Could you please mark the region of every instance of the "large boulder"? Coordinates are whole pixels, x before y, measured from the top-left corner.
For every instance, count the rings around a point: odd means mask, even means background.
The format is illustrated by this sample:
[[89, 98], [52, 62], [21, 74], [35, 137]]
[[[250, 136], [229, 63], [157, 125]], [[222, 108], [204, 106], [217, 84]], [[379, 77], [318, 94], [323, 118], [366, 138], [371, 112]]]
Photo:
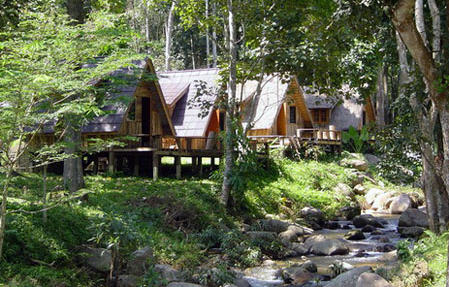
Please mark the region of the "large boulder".
[[242, 278], [236, 278], [234, 281], [234, 285], [238, 287], [251, 287], [251, 286], [248, 281]]
[[279, 233], [283, 232], [287, 230], [290, 224], [289, 222], [275, 219], [263, 219], [258, 221], [258, 225], [262, 231], [272, 232]]
[[364, 157], [367, 162], [372, 165], [377, 165], [380, 161], [380, 159], [376, 156], [372, 154], [364, 154]]
[[353, 194], [351, 187], [344, 183], [338, 183], [333, 189], [335, 192], [343, 195], [348, 197], [352, 197], [354, 196], [354, 192]]
[[365, 239], [365, 237], [362, 231], [358, 230], [351, 230], [353, 231], [349, 231], [344, 237], [348, 240], [361, 240]]
[[138, 286], [139, 278], [138, 276], [134, 275], [119, 275], [117, 284], [118, 286], [119, 287], [134, 287]]
[[286, 268], [281, 271], [281, 276], [285, 283], [290, 284], [301, 285], [313, 279], [314, 275], [309, 271], [302, 267], [292, 267]]
[[401, 194], [398, 196], [393, 198], [389, 208], [391, 214], [398, 214], [402, 213], [406, 210], [411, 207], [412, 203], [412, 201], [409, 195], [405, 194]]
[[366, 272], [368, 272], [372, 271], [371, 267], [368, 266], [365, 266], [361, 267], [355, 268], [347, 272], [341, 274], [332, 280], [326, 285], [324, 286], [329, 287], [356, 287], [357, 281], [360, 275]]
[[278, 238], [285, 244], [286, 244], [290, 242], [297, 241], [298, 237], [303, 235], [307, 233], [306, 232], [304, 228], [298, 225], [290, 225], [286, 231], [279, 233]]
[[251, 231], [246, 233], [250, 238], [252, 240], [258, 240], [273, 241], [275, 240], [277, 235], [275, 232], [259, 231]]
[[85, 263], [90, 267], [96, 271], [102, 272], [106, 272], [110, 271], [112, 260], [112, 258], [111, 251], [107, 249], [101, 248], [86, 247], [88, 246], [82, 248], [81, 252], [85, 255]]
[[375, 273], [365, 272], [360, 275], [357, 281], [356, 287], [390, 287], [393, 285], [391, 285], [383, 278]]
[[357, 206], [346, 206], [341, 208], [338, 212], [338, 216], [340, 216], [347, 220], [351, 220], [355, 217], [361, 214], [361, 210], [360, 206], [356, 205]]
[[349, 253], [349, 249], [342, 241], [335, 239], [329, 239], [322, 235], [316, 235], [309, 237], [304, 243], [307, 249], [308, 248], [310, 253], [317, 255], [323, 255], [327, 256], [336, 255], [345, 255]]
[[296, 256], [301, 256], [309, 254], [309, 247], [304, 244], [296, 243], [298, 242], [294, 242], [290, 245], [290, 249], [294, 251]]
[[414, 209], [410, 208], [403, 212], [399, 218], [399, 223], [398, 225], [402, 227], [410, 227], [417, 226], [425, 228], [429, 227], [428, 226], [428, 220], [426, 214], [416, 209]]
[[412, 238], [417, 238], [423, 234], [425, 229], [422, 227], [416, 226], [412, 226], [414, 227], [398, 227], [398, 231], [401, 235], [401, 237]]
[[348, 159], [347, 157], [340, 162], [340, 165], [347, 167], [353, 168], [360, 171], [366, 171], [368, 168], [368, 162], [362, 159], [352, 158]]
[[300, 265], [301, 267], [310, 272], [315, 273], [318, 271], [317, 265], [313, 262], [311, 260], [307, 260], [307, 261]]
[[383, 225], [373, 216], [369, 214], [363, 214], [359, 216], [357, 216], [353, 219], [353, 223], [356, 228], [362, 228], [365, 226], [370, 225], [374, 227], [383, 228]]
[[167, 282], [169, 282], [182, 281], [183, 279], [181, 272], [175, 269], [169, 265], [163, 264], [156, 264], [154, 267], [154, 271], [160, 274], [161, 279]]
[[144, 247], [144, 248], [134, 251], [131, 255], [127, 265], [127, 270], [129, 274], [134, 275], [140, 276], [144, 275], [147, 271], [149, 266], [150, 260], [153, 256], [153, 254], [152, 249], [148, 246]]
[[395, 194], [395, 192], [388, 192], [381, 194], [376, 197], [371, 207], [371, 209], [379, 211], [383, 210], [387, 210], [389, 207], [388, 203], [390, 202], [391, 204], [391, 201], [389, 201]]
[[370, 188], [365, 195], [365, 199], [367, 204], [370, 206], [373, 204], [377, 196], [378, 196], [384, 193], [384, 191], [380, 189], [376, 188]]
[[353, 192], [357, 195], [365, 195], [366, 193], [366, 189], [362, 184], [358, 184], [353, 188]]
[[303, 217], [307, 223], [311, 224], [312, 223], [322, 226], [325, 222], [325, 217], [322, 211], [319, 209], [311, 207], [304, 207], [300, 212], [301, 217]]

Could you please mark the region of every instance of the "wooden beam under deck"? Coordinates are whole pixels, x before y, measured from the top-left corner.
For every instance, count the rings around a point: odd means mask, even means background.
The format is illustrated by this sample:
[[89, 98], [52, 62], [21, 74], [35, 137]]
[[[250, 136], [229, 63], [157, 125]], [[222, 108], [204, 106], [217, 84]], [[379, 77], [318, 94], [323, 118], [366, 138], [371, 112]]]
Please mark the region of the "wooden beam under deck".
[[188, 151], [182, 150], [157, 150], [153, 152], [161, 156], [169, 156], [194, 157], [220, 157], [224, 154], [223, 153], [222, 151], [212, 150], [192, 150]]

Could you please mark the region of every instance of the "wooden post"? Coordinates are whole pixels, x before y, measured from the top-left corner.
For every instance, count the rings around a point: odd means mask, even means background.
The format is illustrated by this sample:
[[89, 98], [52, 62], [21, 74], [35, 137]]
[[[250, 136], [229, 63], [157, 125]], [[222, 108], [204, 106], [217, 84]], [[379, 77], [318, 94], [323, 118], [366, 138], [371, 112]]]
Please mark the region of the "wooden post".
[[109, 152], [108, 163], [108, 172], [110, 173], [114, 173], [115, 171], [115, 152], [111, 151]]
[[134, 176], [139, 176], [139, 157], [140, 156], [136, 155], [134, 157], [134, 167], [133, 172]]
[[202, 161], [202, 157], [198, 157], [198, 161], [199, 175], [201, 178], [203, 175], [203, 168]]
[[152, 160], [153, 164], [153, 179], [154, 181], [158, 180], [159, 161], [159, 155], [158, 155], [154, 152], [153, 151], [153, 156]]
[[95, 155], [94, 158], [94, 163], [93, 172], [96, 176], [98, 174], [99, 164], [99, 162], [98, 155]]
[[215, 167], [215, 157], [211, 157], [211, 169], [214, 169]]
[[181, 157], [179, 156], [175, 156], [175, 160], [176, 172], [176, 177], [177, 179], [181, 179]]
[[197, 167], [197, 157], [193, 156], [192, 157], [192, 171], [196, 171]]

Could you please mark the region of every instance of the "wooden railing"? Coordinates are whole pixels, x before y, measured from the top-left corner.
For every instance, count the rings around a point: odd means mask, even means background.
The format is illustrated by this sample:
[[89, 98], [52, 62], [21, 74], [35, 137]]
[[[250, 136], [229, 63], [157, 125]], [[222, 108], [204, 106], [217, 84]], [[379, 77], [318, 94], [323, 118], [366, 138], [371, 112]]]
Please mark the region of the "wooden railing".
[[298, 129], [297, 132], [297, 137], [302, 140], [326, 141], [336, 141], [340, 142], [341, 140], [341, 131], [325, 129]]
[[205, 150], [211, 150], [220, 151], [222, 146], [220, 141], [216, 136], [202, 137], [185, 137], [163, 136], [161, 144], [161, 149], [178, 150], [182, 151]]

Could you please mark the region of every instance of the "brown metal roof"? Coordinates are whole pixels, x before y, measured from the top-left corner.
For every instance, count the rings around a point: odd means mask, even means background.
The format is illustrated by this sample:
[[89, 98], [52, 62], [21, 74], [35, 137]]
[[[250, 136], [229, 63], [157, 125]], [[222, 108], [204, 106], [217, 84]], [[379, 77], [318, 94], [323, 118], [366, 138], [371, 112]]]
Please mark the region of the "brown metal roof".
[[[265, 129], [270, 129], [274, 125], [281, 106], [286, 100], [289, 83], [284, 81], [279, 75], [268, 75], [263, 80], [261, 86], [261, 92], [254, 119], [252, 130]], [[243, 101], [247, 101], [254, 96], [258, 85], [258, 81], [247, 81], [243, 86], [243, 93], [242, 97]], [[241, 91], [241, 85], [238, 86], [237, 91]], [[246, 125], [248, 120], [244, 120]]]
[[[216, 100], [218, 93], [218, 79], [219, 81], [218, 69], [202, 69], [198, 70], [174, 71], [158, 73], [159, 82], [163, 91], [165, 99], [170, 100], [178, 91], [182, 95], [176, 103], [172, 117], [172, 122], [177, 136], [186, 136], [191, 137], [200, 136], [204, 136], [212, 114], [213, 106]], [[210, 104], [210, 108], [203, 110], [204, 102]], [[170, 87], [170, 89], [166, 90], [169, 95], [165, 95], [164, 88]], [[195, 102], [195, 99], [200, 99], [203, 103]], [[182, 87], [185, 87], [185, 92], [182, 94]]]
[[178, 82], [161, 82], [160, 84], [163, 95], [168, 106], [171, 106], [177, 103], [177, 102], [188, 90], [190, 83]]

